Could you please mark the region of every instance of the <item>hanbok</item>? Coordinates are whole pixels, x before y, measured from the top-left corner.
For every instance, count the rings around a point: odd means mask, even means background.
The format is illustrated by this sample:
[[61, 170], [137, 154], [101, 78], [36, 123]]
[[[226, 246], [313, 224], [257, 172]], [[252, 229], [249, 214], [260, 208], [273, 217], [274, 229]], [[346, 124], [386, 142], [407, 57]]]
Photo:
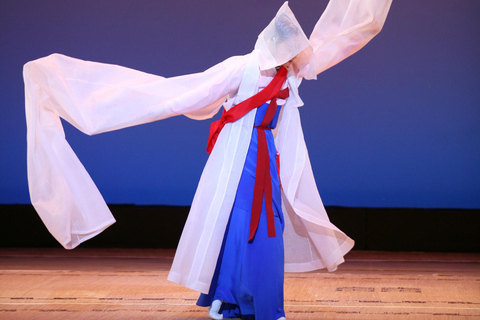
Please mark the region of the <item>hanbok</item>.
[[[315, 183], [301, 127], [298, 107], [304, 105], [297, 92], [303, 78], [308, 80], [359, 50], [381, 30], [392, 0], [331, 0], [310, 36], [306, 37], [287, 3], [282, 6], [273, 20], [259, 36], [254, 50], [250, 54], [230, 58], [201, 73], [165, 78], [114, 65], [85, 61], [56, 54], [27, 63], [24, 68], [25, 92], [26, 99], [28, 176], [31, 201], [50, 232], [66, 249], [71, 249], [99, 233], [115, 221], [97, 188], [66, 140], [62, 128], [61, 117], [86, 134], [96, 134], [181, 115], [200, 120], [211, 118], [223, 107], [228, 110], [257, 93], [271, 81], [276, 67], [291, 62], [285, 84], [290, 93], [277, 116], [276, 127], [268, 140], [270, 152], [280, 153], [280, 168], [278, 173], [274, 164], [270, 165], [272, 181], [280, 175], [279, 184], [273, 183], [276, 237], [266, 237], [275, 241], [277, 248], [272, 254], [285, 262], [273, 266], [279, 273], [308, 271], [323, 268], [333, 271], [344, 261], [343, 257], [353, 246], [353, 241], [329, 221]], [[229, 235], [242, 234], [242, 201], [249, 202], [249, 195], [241, 195], [252, 187], [247, 174], [251, 169], [250, 151], [255, 145], [253, 129], [257, 120], [263, 118], [261, 108], [252, 110], [235, 122], [225, 124], [218, 137], [204, 169], [167, 279], [208, 295], [213, 282], [223, 284], [222, 267], [229, 268], [222, 260], [218, 271], [219, 259], [231, 255]], [[248, 269], [228, 271], [239, 276], [246, 289], [236, 293], [237, 297], [251, 297], [250, 276]], [[240, 307], [242, 314], [257, 313], [256, 303], [229, 300], [227, 291], [222, 297]], [[265, 242], [260, 240], [265, 234], [265, 215], [261, 214], [256, 236], [252, 244], [260, 250]], [[247, 265], [257, 265], [262, 261], [259, 252], [246, 250], [240, 258]], [[283, 304], [279, 313], [256, 318], [264, 320], [276, 320], [283, 311]], [[258, 300], [262, 296], [253, 293]]]
[[[203, 293], [196, 304], [209, 307], [214, 299], [224, 301], [223, 312], [224, 317], [240, 318], [240, 316], [254, 316], [259, 319], [277, 319], [285, 315], [283, 308], [284, 247], [283, 240], [284, 219], [281, 207], [281, 196], [280, 183], [277, 166], [277, 154], [271, 129], [275, 128], [278, 118], [280, 106], [268, 126], [269, 130], [265, 130], [269, 153], [271, 183], [272, 187], [272, 205], [274, 213], [275, 237], [269, 237], [268, 233], [266, 205], [263, 201], [259, 224], [254, 239], [249, 241], [250, 222], [254, 190], [257, 161], [258, 134], [256, 130], [252, 130], [252, 136], [227, 228], [208, 296]], [[254, 125], [259, 127], [266, 114], [269, 104], [264, 104], [257, 109]]]

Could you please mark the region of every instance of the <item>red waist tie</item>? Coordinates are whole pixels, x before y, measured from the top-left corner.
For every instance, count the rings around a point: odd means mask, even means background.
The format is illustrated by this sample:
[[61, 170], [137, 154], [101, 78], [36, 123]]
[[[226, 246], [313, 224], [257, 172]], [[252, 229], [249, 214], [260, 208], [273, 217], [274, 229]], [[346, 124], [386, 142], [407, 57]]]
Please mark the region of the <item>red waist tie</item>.
[[235, 122], [252, 110], [271, 100], [263, 120], [260, 126], [255, 126], [258, 136], [257, 157], [256, 172], [250, 226], [249, 241], [253, 240], [258, 227], [263, 200], [264, 195], [267, 215], [268, 233], [269, 237], [275, 237], [274, 214], [272, 206], [272, 188], [270, 170], [269, 152], [266, 137], [265, 130], [270, 130], [267, 126], [272, 120], [276, 112], [277, 106], [277, 98], [285, 99], [289, 96], [288, 89], [280, 90], [286, 79], [288, 70], [282, 66], [273, 79], [265, 88], [253, 96], [228, 110], [223, 112], [221, 119], [216, 121], [211, 124], [207, 148], [207, 152], [211, 153], [220, 132], [226, 123]]
[[[282, 66], [277, 72], [275, 76], [267, 86], [256, 94], [231, 108], [230, 110], [224, 111], [220, 119], [212, 123], [210, 129], [207, 147], [207, 152], [210, 154], [215, 144], [219, 134], [227, 122], [228, 123], [234, 122], [241, 118], [253, 109], [258, 107], [270, 100], [276, 100], [281, 91], [281, 88], [286, 79], [288, 70]], [[288, 93], [287, 93], [286, 97], [288, 97]]]
[[[268, 107], [267, 111], [261, 124], [255, 127], [258, 135], [257, 158], [255, 180], [250, 226], [249, 241], [252, 241], [258, 228], [260, 217], [263, 199], [264, 196], [267, 216], [268, 234], [269, 237], [275, 237], [274, 213], [272, 206], [272, 185], [270, 171], [270, 163], [269, 152], [267, 143], [265, 130], [272, 130], [266, 126], [272, 121], [277, 109], [276, 99], [272, 99]], [[277, 97], [285, 100], [288, 96], [288, 89], [286, 89], [281, 91]]]

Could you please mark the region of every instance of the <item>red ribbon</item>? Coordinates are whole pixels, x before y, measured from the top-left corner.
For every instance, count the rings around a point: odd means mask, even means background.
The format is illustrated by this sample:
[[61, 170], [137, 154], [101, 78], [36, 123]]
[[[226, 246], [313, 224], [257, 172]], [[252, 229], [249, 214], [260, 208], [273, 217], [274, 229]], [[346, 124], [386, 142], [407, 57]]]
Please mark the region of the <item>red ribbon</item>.
[[[252, 241], [258, 228], [263, 200], [265, 197], [265, 203], [267, 216], [268, 234], [269, 237], [275, 237], [276, 235], [274, 221], [274, 214], [272, 206], [272, 187], [270, 171], [270, 159], [265, 130], [272, 130], [266, 126], [272, 121], [277, 109], [276, 99], [272, 99], [268, 107], [267, 111], [261, 124], [255, 127], [257, 131], [258, 138], [257, 155], [257, 159], [254, 190], [254, 194], [253, 198], [250, 225], [249, 241]], [[277, 98], [286, 99], [288, 96], [288, 89], [284, 89], [277, 94]]]
[[215, 144], [219, 134], [227, 122], [228, 123], [235, 122], [252, 110], [264, 104], [269, 100], [275, 100], [280, 93], [282, 85], [285, 82], [288, 71], [283, 65], [277, 72], [275, 76], [267, 86], [256, 94], [231, 108], [230, 110], [223, 112], [220, 120], [215, 121], [211, 124], [207, 147], [207, 153], [211, 153]]
[[272, 185], [271, 181], [269, 152], [267, 143], [265, 130], [271, 130], [266, 126], [272, 121], [277, 109], [277, 98], [286, 99], [289, 95], [288, 88], [281, 90], [287, 76], [288, 70], [282, 66], [273, 79], [265, 88], [253, 96], [228, 110], [223, 112], [221, 119], [216, 121], [211, 124], [207, 148], [207, 152], [210, 154], [215, 144], [219, 134], [226, 123], [234, 122], [241, 118], [250, 111], [262, 105], [270, 99], [270, 104], [260, 125], [255, 127], [258, 136], [257, 157], [256, 172], [251, 216], [249, 237], [248, 241], [252, 241], [257, 231], [264, 197], [265, 201], [267, 215], [268, 237], [276, 237], [275, 231], [272, 193]]

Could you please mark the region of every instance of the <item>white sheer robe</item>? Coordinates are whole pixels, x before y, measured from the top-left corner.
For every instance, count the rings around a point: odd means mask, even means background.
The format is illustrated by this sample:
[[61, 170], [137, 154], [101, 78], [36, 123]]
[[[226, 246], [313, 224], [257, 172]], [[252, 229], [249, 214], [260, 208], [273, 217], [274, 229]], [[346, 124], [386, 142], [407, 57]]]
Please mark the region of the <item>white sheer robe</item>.
[[[27, 128], [29, 189], [32, 203], [50, 232], [66, 249], [71, 249], [102, 231], [115, 221], [97, 188], [65, 139], [60, 117], [64, 119], [86, 134], [96, 134], [180, 115], [200, 120], [212, 117], [223, 105], [227, 108], [249, 97], [257, 91], [263, 70], [270, 68], [270, 56], [277, 63], [284, 63], [297, 56], [286, 80], [291, 93], [283, 108], [275, 134], [276, 146], [281, 155], [281, 176], [286, 227], [284, 235], [286, 272], [307, 271], [325, 267], [332, 271], [343, 261], [343, 257], [353, 246], [353, 241], [329, 221], [316, 187], [300, 123], [298, 108], [303, 105], [297, 90], [303, 78], [311, 78], [356, 52], [375, 36], [382, 28], [392, 0], [331, 0], [308, 41], [289, 55], [283, 55], [281, 62], [259, 45], [251, 54], [230, 58], [202, 73], [170, 78], [165, 78], [114, 65], [84, 61], [56, 54], [27, 63], [24, 68]], [[256, 109], [243, 118], [224, 127], [203, 171], [168, 279], [204, 293], [208, 292], [248, 148]], [[293, 16], [285, 4], [286, 15]]]

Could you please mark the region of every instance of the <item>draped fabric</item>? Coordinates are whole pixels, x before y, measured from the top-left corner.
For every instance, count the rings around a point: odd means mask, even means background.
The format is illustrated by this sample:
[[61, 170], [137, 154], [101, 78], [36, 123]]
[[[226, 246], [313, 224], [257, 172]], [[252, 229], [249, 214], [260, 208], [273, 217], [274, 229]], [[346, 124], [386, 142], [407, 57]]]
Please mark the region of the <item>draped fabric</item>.
[[[213, 300], [222, 300], [223, 318], [240, 318], [277, 319], [285, 315], [283, 306], [284, 268], [284, 247], [283, 238], [284, 220], [281, 208], [281, 195], [279, 179], [276, 164], [276, 151], [272, 131], [265, 130], [266, 143], [268, 147], [269, 172], [271, 177], [268, 182], [272, 189], [271, 199], [266, 199], [260, 203], [261, 208], [258, 227], [253, 240], [249, 242], [249, 234], [252, 211], [252, 202], [254, 202], [254, 187], [256, 183], [258, 172], [258, 165], [257, 156], [260, 139], [257, 130], [253, 130], [245, 164], [243, 168], [234, 203], [227, 227], [217, 264], [208, 295], [201, 294], [197, 302], [198, 306], [211, 306]], [[280, 107], [275, 107], [273, 119], [269, 119], [268, 109], [272, 110], [272, 105], [265, 104], [257, 108], [254, 124], [259, 127], [263, 122], [268, 121], [267, 128], [274, 128], [277, 124]], [[269, 201], [272, 208], [273, 220], [269, 223], [267, 208]], [[271, 238], [269, 233], [272, 226], [277, 234]]]
[[[32, 203], [50, 232], [65, 248], [71, 249], [99, 233], [113, 223], [114, 219], [95, 185], [66, 140], [59, 117], [64, 119], [86, 134], [95, 134], [181, 115], [200, 120], [212, 117], [223, 106], [227, 109], [250, 97], [273, 78], [271, 64], [293, 61], [286, 80], [291, 95], [285, 102], [275, 133], [275, 143], [281, 155], [280, 169], [285, 227], [285, 271], [307, 271], [325, 267], [332, 272], [343, 260], [343, 256], [353, 247], [353, 241], [329, 221], [316, 187], [301, 127], [298, 108], [303, 104], [297, 91], [303, 77], [310, 79], [317, 73], [327, 69], [360, 49], [379, 32], [385, 20], [391, 0], [331, 0], [307, 42], [299, 36], [301, 44], [285, 54], [285, 42], [272, 42], [270, 27], [277, 27], [275, 22], [260, 34], [258, 45], [253, 52], [244, 56], [232, 57], [201, 73], [169, 78], [149, 74], [119, 66], [85, 61], [55, 54], [27, 63], [24, 68], [27, 129], [27, 147], [29, 188]], [[226, 125], [220, 133], [202, 174], [169, 276], [170, 280], [205, 293], [209, 288], [247, 153], [256, 110], [252, 110], [240, 120]], [[300, 27], [285, 4], [281, 9], [280, 20], [289, 20], [293, 29]]]

